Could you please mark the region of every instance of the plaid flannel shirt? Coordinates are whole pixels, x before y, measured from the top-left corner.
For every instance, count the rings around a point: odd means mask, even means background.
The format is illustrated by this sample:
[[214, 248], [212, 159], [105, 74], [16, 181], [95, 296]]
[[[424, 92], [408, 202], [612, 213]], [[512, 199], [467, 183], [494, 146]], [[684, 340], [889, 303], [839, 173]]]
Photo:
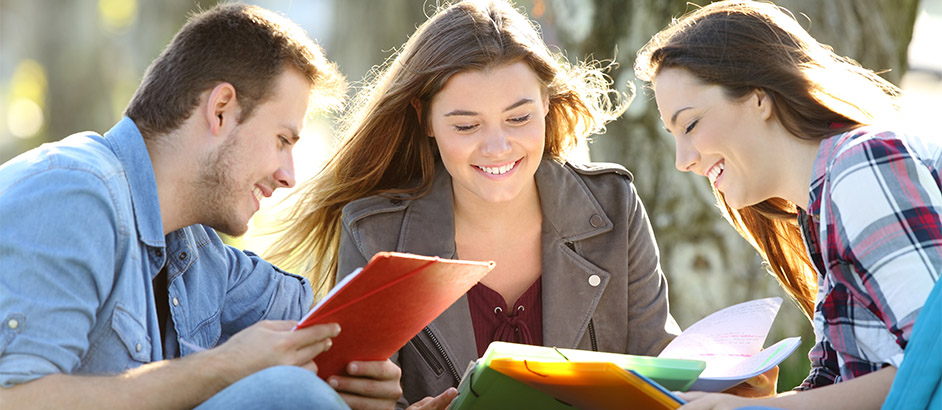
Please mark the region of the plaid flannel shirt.
[[845, 381], [880, 369], [888, 365], [899, 366], [916, 317], [942, 270], [942, 147], [938, 143], [874, 127], [864, 127], [823, 140], [815, 162], [807, 211], [799, 209], [799, 223], [809, 255], [818, 272], [818, 288], [814, 316], [815, 345], [809, 353], [812, 365], [810, 374], [798, 389], [803, 390]]

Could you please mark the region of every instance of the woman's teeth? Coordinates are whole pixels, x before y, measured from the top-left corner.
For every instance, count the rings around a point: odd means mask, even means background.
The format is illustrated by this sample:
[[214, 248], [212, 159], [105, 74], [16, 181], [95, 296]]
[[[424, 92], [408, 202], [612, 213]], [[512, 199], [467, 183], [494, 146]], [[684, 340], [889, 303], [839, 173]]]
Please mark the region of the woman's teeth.
[[261, 201], [264, 196], [260, 188], [254, 186], [252, 191], [257, 201], [261, 202]]
[[478, 168], [489, 174], [496, 175], [501, 175], [513, 169], [517, 162], [513, 162], [506, 165], [498, 167], [494, 167], [478, 166]]
[[725, 168], [725, 163], [721, 162], [712, 167], [708, 172], [707, 175], [711, 183], [711, 184], [715, 184], [717, 178], [722, 172]]

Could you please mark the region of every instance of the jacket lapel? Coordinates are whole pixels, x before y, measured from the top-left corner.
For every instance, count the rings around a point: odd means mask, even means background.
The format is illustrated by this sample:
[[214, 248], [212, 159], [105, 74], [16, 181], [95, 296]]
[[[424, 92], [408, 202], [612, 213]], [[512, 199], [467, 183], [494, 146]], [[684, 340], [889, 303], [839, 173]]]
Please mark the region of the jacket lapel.
[[431, 188], [426, 195], [412, 200], [407, 208], [403, 219], [397, 251], [446, 258], [455, 258], [456, 254], [455, 240], [454, 215], [453, 211], [454, 207], [451, 178], [440, 161], [436, 164], [435, 175]]
[[543, 212], [542, 254], [543, 324], [543, 344], [549, 346], [576, 348], [583, 337], [593, 314], [610, 278], [610, 274], [579, 255], [577, 241], [612, 230], [613, 224], [579, 176], [569, 167], [554, 161], [544, 160], [536, 174]]
[[[452, 259], [457, 258], [455, 242], [454, 213], [446, 210], [454, 209], [451, 177], [439, 161], [436, 165], [435, 176], [433, 186], [427, 195], [414, 199], [407, 209], [404, 218], [397, 251]], [[471, 324], [470, 313], [466, 295], [462, 296], [435, 320], [429, 326], [452, 360], [458, 371], [462, 372], [468, 361], [474, 360], [478, 357], [474, 333]]]

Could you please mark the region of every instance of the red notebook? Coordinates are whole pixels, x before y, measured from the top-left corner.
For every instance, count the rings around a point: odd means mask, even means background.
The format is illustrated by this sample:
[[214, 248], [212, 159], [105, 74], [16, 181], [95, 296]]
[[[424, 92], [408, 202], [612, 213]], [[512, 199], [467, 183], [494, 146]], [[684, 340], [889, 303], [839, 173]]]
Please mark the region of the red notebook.
[[296, 329], [324, 323], [339, 323], [342, 331], [333, 341], [331, 348], [314, 359], [318, 367], [318, 375], [323, 379], [336, 374], [344, 374], [347, 363], [354, 360], [363, 361], [386, 360], [463, 295], [494, 267], [494, 263], [447, 259], [391, 252], [376, 253], [365, 267], [349, 275], [329, 292], [295, 327]]

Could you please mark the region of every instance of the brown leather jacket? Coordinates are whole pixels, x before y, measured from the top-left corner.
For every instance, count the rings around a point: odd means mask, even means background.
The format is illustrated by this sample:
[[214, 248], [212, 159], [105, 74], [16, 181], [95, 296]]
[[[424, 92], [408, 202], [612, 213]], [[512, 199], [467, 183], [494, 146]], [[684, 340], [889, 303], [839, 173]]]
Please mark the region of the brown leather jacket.
[[[642, 355], [656, 355], [680, 330], [668, 310], [668, 292], [666, 280], [660, 269], [657, 246], [645, 211], [632, 183], [632, 175], [620, 165], [594, 163], [579, 165], [543, 160], [535, 175], [543, 211], [542, 257], [543, 345]], [[439, 163], [432, 189], [424, 196], [414, 198], [366, 197], [344, 206], [338, 271], [341, 277], [364, 265], [378, 251], [394, 251], [452, 258], [456, 255], [451, 177]], [[391, 358], [401, 367], [403, 396], [399, 402], [401, 407], [458, 385], [460, 377], [469, 363], [478, 357], [467, 301], [464, 295]]]

